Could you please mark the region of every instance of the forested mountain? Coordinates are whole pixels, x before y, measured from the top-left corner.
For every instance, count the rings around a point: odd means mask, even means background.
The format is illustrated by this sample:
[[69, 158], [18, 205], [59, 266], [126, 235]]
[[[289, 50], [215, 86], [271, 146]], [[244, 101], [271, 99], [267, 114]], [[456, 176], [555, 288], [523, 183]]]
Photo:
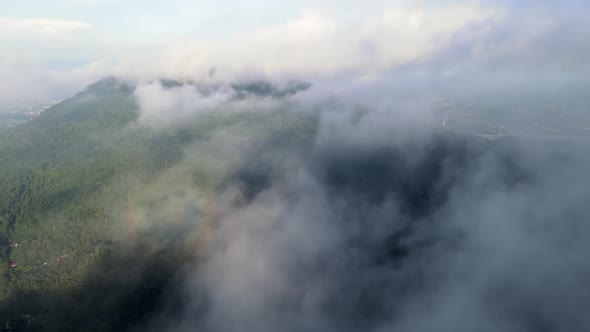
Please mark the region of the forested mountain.
[[[184, 150], [213, 149], [208, 143], [221, 129], [230, 136], [234, 132], [244, 139], [261, 141], [271, 139], [278, 145], [291, 146], [306, 144], [313, 136], [316, 120], [314, 116], [278, 111], [234, 112], [219, 110], [163, 130], [137, 125], [138, 106], [133, 95], [134, 86], [111, 77], [88, 86], [85, 90], [47, 110], [30, 123], [0, 130], [0, 297], [5, 309], [0, 319], [28, 313], [14, 303], [26, 303], [30, 307], [34, 301], [24, 300], [28, 296], [62, 296], [82, 291], [87, 287], [89, 270], [98, 281], [101, 274], [118, 273], [110, 268], [94, 267], [107, 257], [117, 254], [117, 250], [140, 231], [128, 222], [133, 209], [157, 212], [161, 208], [160, 197], [176, 195], [175, 191], [198, 191], [199, 200], [208, 192], [216, 190], [226, 176], [222, 166], [236, 157], [210, 154], [192, 159], [184, 157]], [[175, 178], [175, 173], [188, 174], [188, 180]], [[159, 216], [149, 216], [140, 221], [157, 220]], [[253, 85], [242, 89], [262, 87]], [[169, 238], [161, 235], [161, 242]], [[141, 261], [139, 253], [134, 259]]]

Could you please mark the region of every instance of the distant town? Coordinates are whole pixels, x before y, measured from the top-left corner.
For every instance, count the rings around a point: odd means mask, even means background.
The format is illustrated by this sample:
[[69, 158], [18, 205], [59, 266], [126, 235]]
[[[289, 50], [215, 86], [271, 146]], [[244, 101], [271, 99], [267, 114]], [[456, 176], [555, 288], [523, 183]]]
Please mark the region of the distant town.
[[0, 110], [0, 127], [10, 127], [25, 123], [31, 120], [49, 108], [56, 104], [62, 100], [46, 100], [42, 101], [33, 103], [9, 105]]

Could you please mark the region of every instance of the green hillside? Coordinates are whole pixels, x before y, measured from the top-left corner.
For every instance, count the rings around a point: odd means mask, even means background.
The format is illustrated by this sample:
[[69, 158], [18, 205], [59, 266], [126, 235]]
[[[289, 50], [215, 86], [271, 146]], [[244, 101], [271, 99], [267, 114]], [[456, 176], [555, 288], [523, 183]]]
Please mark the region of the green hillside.
[[[200, 213], [208, 194], [218, 189], [228, 175], [228, 165], [239, 162], [238, 154], [254, 151], [255, 146], [269, 140], [277, 147], [298, 148], [306, 146], [313, 139], [317, 120], [314, 116], [285, 110], [243, 111], [220, 110], [197, 116], [165, 130], [140, 126], [137, 121], [139, 111], [133, 95], [134, 89], [132, 85], [110, 78], [92, 85], [73, 97], [53, 106], [28, 124], [0, 130], [0, 301], [12, 300], [10, 308], [17, 308], [18, 294], [50, 294], [54, 292], [76, 292], [87, 286], [89, 269], [97, 269], [98, 262], [113, 255], [131, 237], [144, 237], [152, 241], [171, 241], [171, 236], [159, 234], [158, 225], [176, 214], [191, 209]], [[9, 309], [6, 315], [23, 314], [16, 309]], [[93, 276], [112, 272], [93, 270]]]

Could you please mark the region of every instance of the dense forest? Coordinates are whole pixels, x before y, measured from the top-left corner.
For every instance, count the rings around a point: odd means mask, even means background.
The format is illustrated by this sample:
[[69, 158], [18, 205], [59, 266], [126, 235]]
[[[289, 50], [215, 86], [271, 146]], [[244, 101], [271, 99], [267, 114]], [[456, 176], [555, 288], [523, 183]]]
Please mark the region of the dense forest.
[[[73, 97], [52, 107], [30, 122], [0, 131], [0, 301], [4, 303], [0, 321], [42, 308], [19, 307], [19, 303], [43, 303], [39, 300], [31, 301], [30, 296], [63, 296], [85, 291], [87, 295], [91, 293], [88, 284], [111, 279], [107, 275], [119, 273], [111, 265], [122, 264], [111, 261], [133, 237], [134, 246], [144, 241], [155, 249], [154, 241], [171, 241], [183, 245], [178, 238], [161, 233], [157, 226], [165, 218], [170, 218], [170, 211], [181, 213], [188, 208], [200, 210], [208, 194], [218, 189], [228, 176], [226, 164], [238, 161], [237, 154], [245, 153], [257, 142], [272, 141], [276, 147], [302, 148], [313, 139], [317, 118], [308, 114], [275, 110], [234, 112], [221, 110], [203, 115], [165, 130], [137, 125], [138, 107], [133, 95], [134, 86], [109, 77], [92, 85]], [[211, 142], [219, 138], [219, 131], [246, 142], [239, 151], [221, 148]], [[268, 90], [268, 86], [259, 84], [243, 88]], [[139, 262], [143, 259], [139, 253], [130, 264]], [[176, 202], [161, 200], [165, 196]]]

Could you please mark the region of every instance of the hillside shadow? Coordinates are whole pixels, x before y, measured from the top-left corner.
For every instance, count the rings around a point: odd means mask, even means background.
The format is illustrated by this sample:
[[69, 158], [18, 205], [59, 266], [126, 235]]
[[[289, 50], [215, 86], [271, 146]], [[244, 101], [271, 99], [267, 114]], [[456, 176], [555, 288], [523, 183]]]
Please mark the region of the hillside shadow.
[[[88, 273], [80, 288], [76, 291], [16, 292], [0, 305], [0, 322], [4, 327], [7, 322], [16, 331], [137, 331], [159, 317], [164, 317], [167, 311], [178, 312], [183, 306], [183, 298], [179, 280], [179, 275], [183, 269], [195, 263], [195, 258], [188, 254], [184, 247], [155, 248], [149, 243], [137, 243], [131, 248], [114, 248], [102, 256], [98, 260]], [[23, 317], [28, 317], [28, 323], [23, 324]]]

